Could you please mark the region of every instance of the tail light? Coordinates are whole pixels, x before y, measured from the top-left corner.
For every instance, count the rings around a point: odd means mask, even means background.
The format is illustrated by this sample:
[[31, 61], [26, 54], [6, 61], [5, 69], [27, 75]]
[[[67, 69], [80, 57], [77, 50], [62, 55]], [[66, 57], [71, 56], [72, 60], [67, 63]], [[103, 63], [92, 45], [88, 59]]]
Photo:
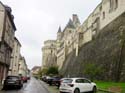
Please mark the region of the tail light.
[[67, 84], [71, 87], [73, 87], [75, 85], [73, 84]]

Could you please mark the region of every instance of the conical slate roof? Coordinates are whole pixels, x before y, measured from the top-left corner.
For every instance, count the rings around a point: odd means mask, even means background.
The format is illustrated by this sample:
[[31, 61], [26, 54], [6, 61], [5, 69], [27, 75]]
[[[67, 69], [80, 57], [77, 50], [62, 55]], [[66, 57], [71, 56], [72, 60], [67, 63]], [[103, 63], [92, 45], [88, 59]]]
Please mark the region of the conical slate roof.
[[70, 18], [69, 21], [66, 27], [67, 28], [75, 28], [75, 27], [72, 20]]
[[73, 23], [75, 27], [79, 26], [80, 25], [80, 21], [77, 15], [78, 14], [74, 14], [72, 15], [73, 21]]
[[62, 32], [61, 31], [61, 27], [59, 25], [58, 33]]

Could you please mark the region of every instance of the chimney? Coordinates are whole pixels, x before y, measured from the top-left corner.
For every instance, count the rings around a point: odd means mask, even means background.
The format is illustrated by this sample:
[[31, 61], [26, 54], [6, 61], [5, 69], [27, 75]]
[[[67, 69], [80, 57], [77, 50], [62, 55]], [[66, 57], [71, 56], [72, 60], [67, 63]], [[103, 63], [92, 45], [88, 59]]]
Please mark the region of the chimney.
[[78, 17], [77, 14], [73, 14], [72, 18], [73, 22], [73, 23], [75, 26], [76, 27], [80, 25], [80, 22]]
[[11, 13], [12, 11], [11, 7], [10, 7], [6, 5], [5, 4], [5, 9], [9, 12]]
[[75, 22], [79, 19], [78, 18], [77, 14], [73, 14], [73, 22]]

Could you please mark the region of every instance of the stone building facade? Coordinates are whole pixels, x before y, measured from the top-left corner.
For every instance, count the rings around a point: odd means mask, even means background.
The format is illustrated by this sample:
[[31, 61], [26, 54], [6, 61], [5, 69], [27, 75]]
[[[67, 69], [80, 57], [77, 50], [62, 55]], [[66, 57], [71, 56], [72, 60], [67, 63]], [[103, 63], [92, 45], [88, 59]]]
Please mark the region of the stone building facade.
[[25, 58], [20, 55], [19, 64], [19, 69], [18, 67], [19, 71], [18, 69], [18, 74], [22, 76], [26, 76], [30, 73], [28, 73], [28, 69]]
[[12, 56], [11, 58], [11, 55], [14, 45], [14, 39], [16, 28], [14, 22], [14, 15], [13, 17], [11, 8], [5, 5], [0, 2], [0, 82], [2, 82], [2, 80], [6, 77], [8, 70], [9, 72], [9, 67], [11, 60]]
[[39, 66], [34, 66], [31, 71], [32, 75], [37, 76], [35, 75], [39, 75], [38, 74], [41, 69], [41, 67]]
[[63, 31], [61, 31], [59, 30], [57, 34], [58, 49], [57, 50], [57, 64], [59, 68], [59, 71], [61, 69], [66, 58], [68, 54], [70, 54], [75, 48], [76, 50], [78, 43], [77, 45], [78, 41], [77, 35], [78, 36], [77, 30], [80, 25], [80, 22], [77, 15], [75, 14], [73, 14], [72, 19], [69, 19], [69, 21]]
[[80, 47], [85, 44], [92, 41], [98, 34], [103, 28], [109, 24], [118, 17], [125, 12], [125, 1], [123, 0], [102, 0], [102, 1], [89, 16], [83, 23], [82, 26], [81, 24], [77, 30], [78, 37], [77, 35], [78, 43], [78, 47], [76, 48], [77, 54], [78, 56], [78, 52], [79, 48]]
[[42, 47], [43, 58], [42, 56], [43, 60], [42, 58], [42, 64], [43, 68], [47, 68], [53, 66], [57, 65], [56, 64], [56, 59], [57, 61], [56, 56], [56, 40], [48, 40], [44, 42], [44, 47]]
[[19, 65], [20, 55], [20, 51], [21, 45], [18, 39], [15, 37], [14, 40], [14, 48], [11, 56], [12, 56], [11, 60], [10, 67], [9, 75], [18, 75], [19, 73]]
[[[102, 1], [96, 8], [89, 16], [81, 26], [82, 26], [80, 31], [83, 32], [84, 32], [84, 34], [88, 33], [89, 31], [91, 32], [87, 35], [89, 35], [88, 37], [92, 36], [96, 34], [107, 25], [112, 22], [112, 21], [118, 17], [125, 11], [125, 6], [124, 8], [125, 2], [124, 0], [102, 0]], [[85, 34], [83, 37], [86, 36]], [[84, 38], [83, 40], [85, 40]], [[90, 40], [91, 42], [91, 39]]]

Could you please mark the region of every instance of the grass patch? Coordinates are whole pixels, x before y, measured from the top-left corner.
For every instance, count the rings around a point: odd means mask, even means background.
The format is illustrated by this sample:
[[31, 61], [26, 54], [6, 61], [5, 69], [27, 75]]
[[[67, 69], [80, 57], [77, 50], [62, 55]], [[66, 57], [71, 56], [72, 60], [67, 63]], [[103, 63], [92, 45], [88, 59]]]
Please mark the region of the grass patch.
[[121, 82], [117, 83], [113, 82], [107, 82], [99, 81], [95, 81], [97, 85], [97, 88], [107, 90], [111, 87], [119, 87], [123, 90], [122, 91], [121, 93], [125, 93], [125, 83]]

